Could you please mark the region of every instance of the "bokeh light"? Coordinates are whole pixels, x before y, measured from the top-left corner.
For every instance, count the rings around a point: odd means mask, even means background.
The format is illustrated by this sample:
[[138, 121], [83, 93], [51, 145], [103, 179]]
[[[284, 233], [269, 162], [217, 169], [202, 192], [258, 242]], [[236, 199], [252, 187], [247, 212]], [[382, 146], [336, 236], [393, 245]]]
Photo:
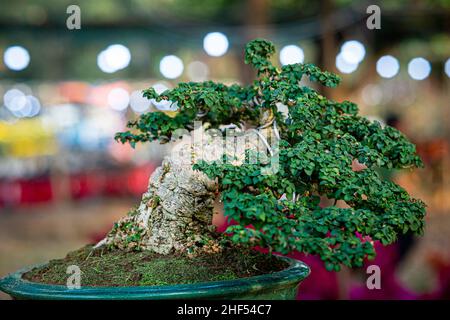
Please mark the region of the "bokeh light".
[[24, 93], [20, 90], [15, 88], [6, 91], [3, 97], [3, 102], [6, 107], [11, 111], [15, 111], [19, 110], [25, 105], [26, 101], [26, 97]]
[[142, 96], [142, 91], [138, 90], [131, 92], [130, 99], [130, 106], [133, 111], [137, 113], [141, 113], [145, 112], [149, 109], [151, 104], [150, 100]]
[[29, 95], [25, 97], [26, 101], [26, 103], [18, 110], [13, 111], [13, 113], [16, 117], [20, 118], [27, 117], [32, 117], [38, 114], [41, 108], [40, 102], [39, 101], [36, 97]]
[[30, 61], [30, 56], [28, 52], [24, 47], [18, 46], [13, 46], [6, 49], [3, 57], [5, 65], [11, 70], [15, 71], [19, 71], [24, 69], [29, 65]]
[[97, 65], [103, 72], [108, 73], [113, 73], [117, 71], [121, 70], [127, 67], [131, 60], [131, 54], [129, 49], [123, 45], [119, 44], [115, 44], [108, 46], [105, 50], [101, 51], [97, 57]]
[[218, 57], [224, 55], [227, 51], [229, 46], [229, 42], [228, 39], [225, 34], [224, 34], [220, 32], [211, 32], [206, 35], [203, 40], [203, 47], [206, 53], [211, 56]]
[[162, 75], [167, 78], [169, 79], [173, 79], [177, 78], [183, 73], [184, 67], [182, 60], [178, 57], [174, 55], [170, 55], [166, 56], [161, 59], [159, 68]]
[[303, 50], [299, 46], [293, 45], [288, 45], [283, 47], [280, 51], [280, 55], [279, 56], [281, 65], [285, 65], [299, 63], [303, 63], [304, 59], [304, 54]]
[[126, 109], [127, 108], [130, 101], [130, 97], [128, 91], [122, 88], [114, 88], [109, 92], [107, 97], [108, 105], [113, 109], [118, 111], [122, 111]]
[[450, 57], [445, 63], [445, 67], [444, 67], [446, 75], [449, 77], [450, 77]]
[[384, 78], [391, 78], [398, 74], [400, 67], [398, 60], [394, 57], [390, 55], [385, 55], [378, 59], [378, 60], [376, 64], [376, 70], [379, 75]]
[[351, 65], [358, 64], [364, 59], [366, 51], [364, 45], [360, 42], [356, 40], [349, 40], [351, 41], [347, 41], [341, 46], [341, 50], [342, 58], [347, 64]]
[[40, 112], [41, 106], [39, 100], [35, 97], [31, 95], [27, 95], [22, 91], [16, 88], [13, 88], [6, 91], [3, 97], [3, 102], [6, 108], [15, 116], [19, 118], [26, 117], [31, 117], [36, 116]]
[[99, 53], [97, 57], [97, 64], [101, 71], [105, 72], [106, 73], [112, 73], [116, 71], [113, 67], [108, 65], [106, 58], [107, 53], [105, 52], [107, 51], [103, 51]]
[[30, 106], [31, 104], [31, 109], [29, 113], [25, 116], [29, 117], [33, 117], [39, 114], [40, 110], [41, 110], [41, 106], [40, 102], [36, 97], [32, 96], [27, 96]]
[[356, 63], [352, 64], [347, 62], [343, 57], [343, 56], [342, 52], [338, 54], [336, 58], [336, 67], [341, 73], [348, 74], [353, 73], [358, 67], [358, 63]]
[[431, 71], [431, 64], [425, 59], [421, 57], [418, 57], [411, 60], [408, 65], [408, 73], [412, 79], [417, 80], [423, 80], [428, 77]]

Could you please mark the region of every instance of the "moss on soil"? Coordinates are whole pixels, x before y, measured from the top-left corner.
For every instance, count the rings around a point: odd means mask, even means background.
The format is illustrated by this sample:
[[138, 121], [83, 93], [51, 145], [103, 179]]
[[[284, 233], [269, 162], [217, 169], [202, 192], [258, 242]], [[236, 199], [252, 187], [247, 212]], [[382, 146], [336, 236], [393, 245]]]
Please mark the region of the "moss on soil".
[[93, 250], [91, 245], [69, 253], [64, 259], [51, 260], [48, 265], [42, 266], [25, 273], [24, 278], [33, 282], [65, 285], [69, 276], [66, 272], [68, 266], [73, 265], [80, 267], [82, 273], [81, 286], [143, 286], [185, 284], [213, 281], [228, 280], [253, 276], [279, 271], [287, 267], [287, 263], [280, 260], [271, 255], [263, 254], [253, 250], [232, 247], [224, 249], [221, 253], [207, 254], [191, 257], [182, 254], [170, 255], [162, 255], [150, 252], [127, 252], [116, 250]]

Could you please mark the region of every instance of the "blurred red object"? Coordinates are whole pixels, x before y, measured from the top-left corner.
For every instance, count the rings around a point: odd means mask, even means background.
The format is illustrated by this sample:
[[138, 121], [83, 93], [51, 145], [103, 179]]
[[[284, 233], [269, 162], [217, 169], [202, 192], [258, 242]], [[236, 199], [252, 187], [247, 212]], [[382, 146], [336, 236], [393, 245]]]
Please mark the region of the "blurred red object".
[[85, 173], [80, 173], [70, 176], [70, 189], [71, 195], [73, 199], [81, 199], [100, 195], [102, 188], [102, 182], [103, 178], [101, 172], [83, 172]]
[[108, 172], [105, 176], [105, 179], [104, 184], [102, 190], [103, 194], [107, 196], [119, 196], [123, 195], [127, 192], [126, 191], [124, 187], [124, 181], [126, 181], [127, 176], [127, 172], [123, 172], [119, 173]]
[[53, 200], [53, 191], [50, 177], [46, 176], [29, 179], [25, 179], [6, 181], [0, 182], [0, 206], [15, 206], [49, 202]]
[[149, 178], [151, 174], [154, 170], [155, 166], [151, 164], [147, 164], [140, 166], [131, 168], [127, 170], [113, 171], [109, 171], [104, 173], [103, 189], [103, 194], [107, 196], [112, 196], [127, 195], [140, 196], [147, 191], [148, 184]]
[[297, 300], [335, 300], [339, 299], [339, 283], [337, 273], [328, 271], [326, 269], [323, 262], [316, 256], [307, 255], [297, 252], [295, 252], [287, 256], [301, 261], [308, 265], [311, 271], [310, 275], [300, 284], [297, 296]]
[[70, 186], [71, 194], [73, 199], [80, 199], [98, 196], [124, 196], [128, 195], [139, 196], [146, 192], [149, 178], [155, 167], [153, 164], [146, 164], [140, 166], [117, 170], [100, 171], [81, 173], [70, 176]]
[[152, 164], [148, 164], [137, 167], [132, 168], [128, 174], [127, 181], [127, 188], [131, 194], [139, 196], [143, 194], [143, 193], [147, 191], [149, 178], [151, 174], [155, 169], [155, 166]]
[[50, 177], [39, 177], [41, 178], [36, 178], [29, 180], [24, 180], [20, 181], [21, 191], [21, 198], [20, 202], [24, 204], [31, 204], [44, 202], [48, 202], [53, 200], [53, 194], [52, 185]]

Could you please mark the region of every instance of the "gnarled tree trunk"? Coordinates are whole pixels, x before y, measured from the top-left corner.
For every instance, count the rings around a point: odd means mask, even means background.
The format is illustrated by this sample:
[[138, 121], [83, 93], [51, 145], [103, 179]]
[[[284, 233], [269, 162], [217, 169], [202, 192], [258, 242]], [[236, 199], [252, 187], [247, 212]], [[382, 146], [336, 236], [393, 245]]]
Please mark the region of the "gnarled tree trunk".
[[148, 190], [143, 196], [139, 207], [117, 222], [104, 240], [97, 245], [111, 245], [120, 249], [131, 249], [138, 248], [153, 251], [162, 254], [167, 254], [174, 251], [190, 250], [198, 241], [202, 242], [202, 247], [214, 250], [219, 247], [210, 236], [213, 229], [212, 222], [214, 201], [217, 195], [217, 183], [209, 178], [203, 173], [192, 169], [192, 159], [193, 145], [185, 144], [175, 149], [164, 159], [162, 165], [155, 170], [149, 180]]

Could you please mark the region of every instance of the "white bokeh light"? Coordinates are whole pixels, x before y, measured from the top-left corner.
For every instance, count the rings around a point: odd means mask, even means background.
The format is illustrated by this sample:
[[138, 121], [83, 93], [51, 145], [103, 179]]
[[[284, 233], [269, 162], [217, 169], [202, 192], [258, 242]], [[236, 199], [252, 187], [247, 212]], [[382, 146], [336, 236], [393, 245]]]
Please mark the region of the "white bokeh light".
[[218, 32], [211, 32], [206, 35], [203, 40], [203, 47], [206, 53], [211, 56], [218, 57], [224, 55], [227, 51], [229, 46], [229, 42], [228, 39], [225, 34]]
[[450, 77], [450, 58], [445, 62], [445, 66], [444, 69], [447, 76]]
[[121, 70], [127, 67], [131, 60], [131, 54], [129, 49], [123, 45], [119, 44], [115, 44], [108, 46], [105, 50], [101, 51], [97, 57], [97, 65], [103, 72], [108, 73], [113, 73], [117, 71]]
[[187, 69], [187, 73], [190, 80], [195, 82], [199, 82], [207, 80], [209, 74], [209, 70], [208, 66], [204, 63], [200, 61], [193, 61], [188, 65]]
[[143, 98], [142, 91], [136, 90], [131, 93], [130, 98], [130, 106], [133, 111], [137, 113], [142, 113], [147, 111], [150, 107], [151, 101], [144, 97]]
[[126, 109], [127, 108], [130, 101], [130, 97], [128, 91], [122, 88], [114, 88], [108, 93], [107, 100], [109, 106], [113, 109], [118, 111], [122, 111]]
[[351, 65], [358, 64], [364, 59], [366, 51], [364, 45], [360, 42], [356, 40], [349, 40], [351, 41], [347, 41], [341, 46], [341, 50], [342, 58], [347, 64]]
[[347, 62], [343, 57], [342, 53], [339, 53], [336, 58], [336, 66], [338, 70], [342, 73], [347, 74], [351, 73], [357, 70], [358, 66], [358, 63], [356, 63], [352, 64]]
[[3, 102], [7, 109], [15, 116], [19, 118], [26, 117], [32, 117], [36, 115], [40, 112], [41, 106], [39, 100], [35, 97], [31, 95], [25, 95], [20, 89], [14, 88], [9, 90], [4, 94], [3, 98]]
[[107, 54], [105, 58], [106, 59], [106, 63], [113, 68], [120, 70], [126, 68], [129, 64], [131, 60], [131, 54], [128, 48], [123, 45], [119, 44], [115, 44], [110, 46], [106, 49]]
[[431, 64], [425, 59], [421, 57], [419, 57], [412, 59], [408, 64], [408, 73], [412, 79], [417, 80], [423, 80], [428, 77], [431, 71]]
[[37, 115], [40, 111], [41, 109], [41, 105], [39, 101], [36, 97], [32, 96], [29, 96], [27, 97], [30, 105], [31, 105], [31, 109], [29, 113], [25, 116], [29, 117], [33, 117]]
[[378, 60], [376, 64], [376, 70], [379, 75], [384, 78], [391, 78], [398, 74], [400, 67], [398, 60], [394, 57], [390, 55], [387, 55], [383, 56], [379, 59]]
[[40, 102], [39, 101], [36, 97], [29, 95], [27, 96], [26, 97], [26, 104], [20, 109], [13, 112], [14, 116], [22, 118], [23, 117], [32, 117], [38, 114], [41, 108]]
[[304, 59], [304, 54], [303, 50], [299, 46], [293, 45], [287, 45], [281, 49], [279, 57], [282, 65], [285, 65], [299, 63], [303, 63]]
[[21, 90], [14, 88], [5, 92], [4, 96], [3, 97], [3, 102], [6, 107], [11, 111], [14, 111], [19, 110], [25, 105], [26, 101], [26, 96]]
[[100, 69], [101, 70], [106, 73], [113, 73], [118, 70], [112, 68], [114, 67], [108, 65], [106, 58], [107, 52], [105, 51], [101, 51], [97, 57], [97, 64]]
[[173, 79], [177, 78], [183, 73], [184, 67], [182, 60], [178, 57], [174, 55], [169, 55], [164, 57], [163, 57], [160, 62], [160, 71], [163, 76], [169, 79]]
[[19, 71], [24, 69], [29, 65], [30, 61], [30, 56], [28, 52], [24, 47], [18, 46], [13, 46], [8, 48], [7, 48], [4, 53], [3, 59], [6, 66], [10, 69], [15, 71]]

